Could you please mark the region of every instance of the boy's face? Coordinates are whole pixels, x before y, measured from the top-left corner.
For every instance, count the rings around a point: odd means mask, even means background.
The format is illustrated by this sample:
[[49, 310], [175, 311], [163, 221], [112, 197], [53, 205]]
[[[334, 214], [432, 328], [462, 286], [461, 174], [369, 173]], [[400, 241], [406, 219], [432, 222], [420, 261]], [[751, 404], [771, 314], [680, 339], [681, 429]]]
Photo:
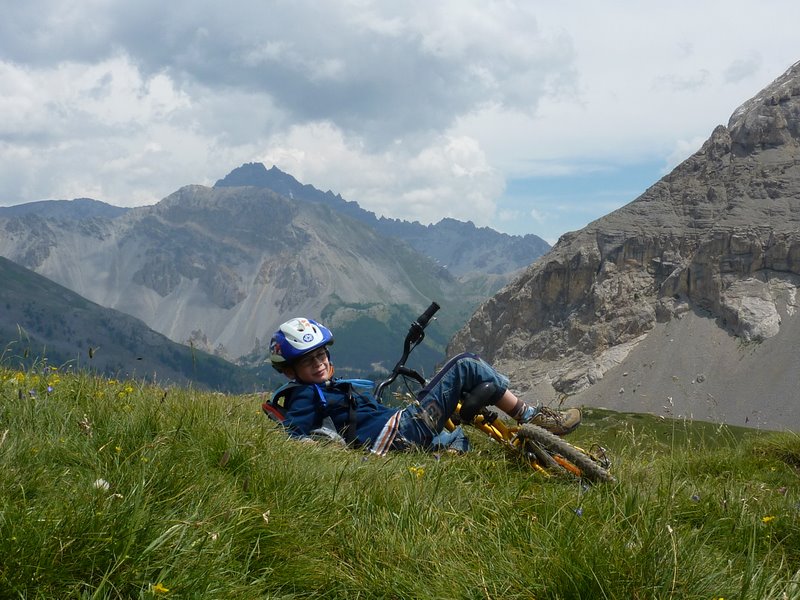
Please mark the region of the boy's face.
[[286, 368], [286, 375], [291, 378], [307, 383], [324, 383], [329, 379], [330, 365], [326, 348], [319, 348], [306, 355], [300, 359], [294, 362], [292, 366]]

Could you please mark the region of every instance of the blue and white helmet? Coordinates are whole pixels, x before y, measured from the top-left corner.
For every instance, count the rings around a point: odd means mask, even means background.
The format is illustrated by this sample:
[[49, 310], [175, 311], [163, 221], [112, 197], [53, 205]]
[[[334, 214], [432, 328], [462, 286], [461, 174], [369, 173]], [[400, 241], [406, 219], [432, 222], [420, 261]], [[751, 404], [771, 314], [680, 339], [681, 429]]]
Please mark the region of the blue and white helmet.
[[323, 325], [311, 319], [301, 318], [294, 318], [283, 323], [273, 335], [270, 344], [270, 359], [273, 367], [279, 371], [315, 349], [332, 344], [334, 340], [331, 331]]

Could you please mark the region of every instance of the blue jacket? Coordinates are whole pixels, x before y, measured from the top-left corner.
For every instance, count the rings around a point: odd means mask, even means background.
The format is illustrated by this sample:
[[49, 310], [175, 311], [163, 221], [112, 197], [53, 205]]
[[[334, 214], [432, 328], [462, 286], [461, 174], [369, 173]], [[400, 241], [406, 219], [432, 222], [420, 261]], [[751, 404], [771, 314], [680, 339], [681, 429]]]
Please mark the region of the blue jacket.
[[268, 415], [282, 423], [291, 436], [298, 437], [309, 436], [314, 429], [321, 427], [323, 419], [327, 416], [331, 418], [337, 430], [348, 442], [360, 447], [370, 447], [377, 438], [389, 418], [400, 409], [381, 405], [371, 392], [373, 382], [365, 380], [334, 379], [324, 384], [307, 384], [295, 381], [290, 382], [275, 391], [271, 400], [262, 406]]

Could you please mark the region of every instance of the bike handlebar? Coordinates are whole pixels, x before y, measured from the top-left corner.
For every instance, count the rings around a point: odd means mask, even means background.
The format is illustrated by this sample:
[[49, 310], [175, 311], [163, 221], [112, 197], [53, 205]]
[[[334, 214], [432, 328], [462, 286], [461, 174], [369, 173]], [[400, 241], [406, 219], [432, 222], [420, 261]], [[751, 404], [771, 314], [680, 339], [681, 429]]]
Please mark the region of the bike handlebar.
[[436, 302], [432, 302], [428, 308], [413, 322], [406, 337], [404, 351], [405, 349], [403, 363], [411, 349], [411, 344], [419, 344], [424, 337], [424, 330], [435, 313], [439, 310], [440, 306]]
[[440, 308], [440, 305], [433, 301], [428, 308], [417, 318], [416, 322], [420, 327], [424, 329], [427, 325], [429, 321]]
[[404, 347], [402, 356], [394, 368], [390, 376], [375, 387], [375, 395], [379, 400], [384, 389], [393, 382], [401, 375], [410, 377], [424, 385], [424, 379], [420, 374], [413, 370], [405, 367], [405, 363], [412, 349], [421, 342], [424, 337], [424, 329], [440, 308], [438, 303], [432, 302], [429, 306], [411, 325], [404, 341]]

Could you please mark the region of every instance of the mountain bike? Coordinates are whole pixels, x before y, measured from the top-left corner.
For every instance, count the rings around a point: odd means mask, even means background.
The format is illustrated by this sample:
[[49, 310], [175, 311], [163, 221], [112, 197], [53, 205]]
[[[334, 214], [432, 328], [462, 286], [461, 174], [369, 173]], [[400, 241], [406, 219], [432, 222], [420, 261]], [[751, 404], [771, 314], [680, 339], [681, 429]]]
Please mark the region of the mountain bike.
[[[614, 478], [609, 472], [610, 460], [605, 449], [596, 444], [588, 451], [569, 443], [545, 429], [532, 424], [509, 424], [498, 411], [488, 407], [481, 409], [471, 422], [467, 423], [460, 418], [461, 402], [446, 424], [446, 428], [451, 431], [458, 425], [469, 425], [479, 430], [501, 445], [509, 453], [525, 462], [538, 472], [547, 475], [564, 475], [594, 482], [614, 482]], [[411, 325], [404, 341], [402, 354], [389, 376], [375, 386], [374, 395], [380, 400], [390, 385], [400, 379], [411, 390], [410, 380], [423, 387], [428, 381], [419, 372], [406, 366], [410, 354], [425, 338], [425, 329], [440, 307], [434, 301]]]

